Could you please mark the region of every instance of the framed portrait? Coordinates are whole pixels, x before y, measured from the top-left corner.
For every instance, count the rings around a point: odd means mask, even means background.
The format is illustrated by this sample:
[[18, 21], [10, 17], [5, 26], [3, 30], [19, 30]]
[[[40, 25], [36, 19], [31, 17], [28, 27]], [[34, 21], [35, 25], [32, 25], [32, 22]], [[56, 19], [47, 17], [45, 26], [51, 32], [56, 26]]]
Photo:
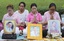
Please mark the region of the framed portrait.
[[48, 29], [50, 33], [60, 33], [61, 30], [60, 27], [61, 29], [60, 25], [60, 21], [56, 20], [49, 20], [48, 23]]
[[48, 23], [48, 34], [52, 35], [52, 37], [61, 36], [61, 30], [60, 21], [58, 20], [49, 20]]
[[15, 33], [16, 25], [16, 24], [15, 20], [5, 20], [4, 23], [4, 33], [6, 34], [10, 34]]
[[27, 38], [30, 39], [42, 39], [42, 24], [34, 24], [28, 23], [28, 24], [27, 28], [28, 26], [27, 33]]

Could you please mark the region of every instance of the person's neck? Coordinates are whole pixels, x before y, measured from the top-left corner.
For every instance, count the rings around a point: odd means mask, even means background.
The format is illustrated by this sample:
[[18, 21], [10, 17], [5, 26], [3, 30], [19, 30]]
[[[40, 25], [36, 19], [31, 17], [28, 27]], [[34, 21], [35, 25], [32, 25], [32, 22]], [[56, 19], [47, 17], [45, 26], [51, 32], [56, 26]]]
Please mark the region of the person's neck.
[[51, 16], [52, 15], [55, 14], [53, 12], [49, 12]]
[[11, 14], [10, 12], [9, 15], [10, 16], [14, 15], [12, 14], [14, 13]]
[[38, 12], [36, 11], [37, 12], [32, 12], [34, 15]]
[[19, 12], [21, 15], [24, 11], [25, 10], [19, 10]]

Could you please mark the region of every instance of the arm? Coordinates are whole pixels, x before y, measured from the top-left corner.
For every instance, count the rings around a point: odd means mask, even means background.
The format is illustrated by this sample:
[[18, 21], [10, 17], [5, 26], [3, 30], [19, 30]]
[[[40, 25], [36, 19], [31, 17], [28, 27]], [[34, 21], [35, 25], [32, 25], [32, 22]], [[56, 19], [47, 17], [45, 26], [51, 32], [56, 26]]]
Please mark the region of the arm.
[[58, 12], [57, 13], [57, 20], [59, 20], [60, 21], [60, 25], [63, 26], [64, 24], [64, 22], [63, 24], [60, 18], [60, 16]]
[[4, 14], [2, 21], [3, 25], [4, 24], [5, 18], [6, 18]]
[[48, 13], [44, 13], [43, 19], [42, 22], [43, 25], [47, 25], [48, 24], [47, 19], [46, 15], [47, 16], [46, 14]]
[[27, 23], [27, 18], [29, 14], [29, 11], [27, 9], [26, 16], [25, 23]]
[[38, 23], [42, 23], [42, 21], [43, 19], [41, 14], [39, 14], [39, 19]]

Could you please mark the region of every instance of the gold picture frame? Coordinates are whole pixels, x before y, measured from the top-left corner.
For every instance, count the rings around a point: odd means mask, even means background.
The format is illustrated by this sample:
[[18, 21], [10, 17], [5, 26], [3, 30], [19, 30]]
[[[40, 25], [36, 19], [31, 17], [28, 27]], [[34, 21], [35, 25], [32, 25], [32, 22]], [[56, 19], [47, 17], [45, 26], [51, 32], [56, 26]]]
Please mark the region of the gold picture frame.
[[[27, 26], [28, 28], [27, 28], [27, 39], [36, 39], [37, 40], [37, 39], [39, 40], [42, 39], [42, 24], [31, 24], [31, 23], [28, 23], [28, 26]], [[35, 35], [33, 34], [34, 29], [36, 28], [36, 29], [38, 28], [39, 30], [37, 30], [37, 35]], [[35, 28], [33, 29], [33, 28]], [[32, 30], [33, 29], [33, 31]], [[31, 28], [32, 27], [32, 28]], [[32, 35], [31, 35], [32, 34]]]
[[[6, 34], [10, 34], [15, 33], [16, 25], [16, 24], [15, 20], [5, 20], [4, 23], [4, 33]], [[10, 28], [9, 29], [9, 27], [10, 27]]]

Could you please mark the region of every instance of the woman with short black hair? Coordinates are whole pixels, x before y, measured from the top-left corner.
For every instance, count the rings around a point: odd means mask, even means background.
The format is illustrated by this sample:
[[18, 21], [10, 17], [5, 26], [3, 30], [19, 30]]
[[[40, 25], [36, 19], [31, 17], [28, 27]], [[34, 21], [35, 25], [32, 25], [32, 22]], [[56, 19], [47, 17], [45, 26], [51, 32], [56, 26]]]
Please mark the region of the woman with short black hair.
[[43, 36], [46, 37], [48, 29], [48, 25], [47, 27], [48, 24], [48, 21], [51, 20], [59, 20], [61, 23], [61, 20], [59, 14], [56, 10], [56, 4], [55, 3], [51, 3], [49, 6], [49, 10], [44, 13], [44, 19], [43, 24], [45, 25], [43, 33]]

